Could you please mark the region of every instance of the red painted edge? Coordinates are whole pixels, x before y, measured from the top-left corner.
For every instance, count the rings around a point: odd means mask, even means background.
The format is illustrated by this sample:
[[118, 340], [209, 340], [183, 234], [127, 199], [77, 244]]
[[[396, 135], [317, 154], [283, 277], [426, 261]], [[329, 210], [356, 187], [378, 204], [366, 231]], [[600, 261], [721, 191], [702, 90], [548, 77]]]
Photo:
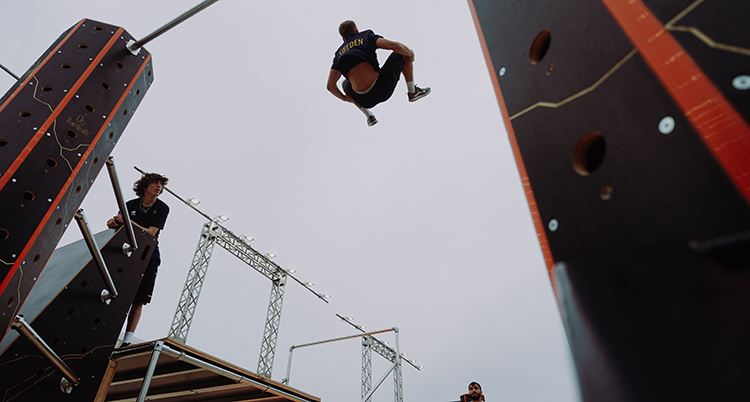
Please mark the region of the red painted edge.
[[748, 203], [750, 203], [750, 126], [727, 100], [700, 68], [641, 0], [601, 0], [633, 43], [713, 154]]
[[504, 101], [495, 70], [478, 17], [475, 7], [472, 0], [468, 0], [470, 8], [490, 74], [507, 133], [519, 172], [524, 190], [527, 200], [538, 239], [545, 262], [551, 283], [555, 290], [554, 281], [553, 268], [555, 263], [551, 251], [542, 220], [522, 157], [506, 105]]
[[6, 101], [3, 105], [0, 106], [0, 112], [9, 104], [31, 79], [47, 62], [82, 24], [86, 19], [81, 19], [66, 36], [48, 55], [27, 78], [18, 88]]

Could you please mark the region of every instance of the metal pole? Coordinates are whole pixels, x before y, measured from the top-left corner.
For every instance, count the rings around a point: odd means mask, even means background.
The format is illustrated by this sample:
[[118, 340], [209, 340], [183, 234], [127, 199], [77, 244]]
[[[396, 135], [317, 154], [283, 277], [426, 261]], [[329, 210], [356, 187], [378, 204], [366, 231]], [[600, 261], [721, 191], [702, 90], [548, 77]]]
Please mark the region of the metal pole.
[[93, 257], [99, 270], [101, 276], [105, 284], [106, 289], [102, 291], [101, 298], [104, 303], [108, 305], [112, 299], [116, 298], [118, 295], [115, 285], [110, 275], [98, 246], [92, 234], [89, 226], [83, 213], [83, 209], [79, 209], [74, 216], [82, 233], [89, 250]]
[[62, 374], [72, 385], [77, 385], [80, 383], [80, 379], [72, 371], [55, 353], [23, 318], [22, 316], [18, 315], [14, 320], [11, 327], [31, 342]]
[[294, 346], [291, 346], [289, 350], [288, 362], [287, 366], [286, 375], [284, 379], [282, 381], [283, 384], [287, 384], [288, 385], [290, 381], [290, 373], [291, 367], [292, 357]]
[[150, 385], [158, 360], [161, 351], [164, 346], [163, 341], [157, 341], [154, 347], [146, 374], [144, 377], [140, 391], [136, 402], [144, 402], [148, 392]]
[[122, 193], [115, 167], [113, 157], [110, 156], [106, 161], [106, 164], [110, 179], [114, 191], [121, 217], [122, 217], [129, 243], [124, 249], [126, 254], [137, 250], [138, 248], [133, 228]]
[[372, 335], [393, 331], [397, 331], [397, 328], [391, 328], [389, 329], [381, 330], [373, 332], [366, 333], [337, 338], [328, 340], [321, 341], [305, 344], [293, 346], [290, 348], [298, 348], [317, 345], [331, 342], [349, 339], [362, 337]]
[[396, 360], [394, 363], [394, 384], [395, 402], [403, 402], [403, 395], [402, 372], [402, 362], [399, 343], [399, 333], [398, 328], [394, 327], [395, 331], [396, 354]]
[[218, 1], [219, 0], [206, 0], [184, 13], [165, 25], [138, 41], [128, 43], [128, 51], [134, 52], [138, 49], [157, 37], [171, 29], [186, 20], [209, 6]]
[[6, 72], [10, 75], [17, 80], [21, 79], [13, 73], [7, 68], [4, 65], [0, 64], [0, 68]]

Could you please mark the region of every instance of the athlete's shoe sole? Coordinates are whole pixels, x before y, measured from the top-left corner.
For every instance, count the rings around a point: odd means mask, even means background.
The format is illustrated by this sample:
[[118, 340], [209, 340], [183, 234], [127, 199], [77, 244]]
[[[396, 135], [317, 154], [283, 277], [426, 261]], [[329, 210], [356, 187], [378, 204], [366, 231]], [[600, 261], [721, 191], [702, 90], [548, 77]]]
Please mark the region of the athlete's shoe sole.
[[414, 102], [426, 96], [431, 92], [431, 88], [427, 87], [428, 88], [422, 88], [415, 86], [415, 92], [413, 93], [408, 93], [409, 102]]

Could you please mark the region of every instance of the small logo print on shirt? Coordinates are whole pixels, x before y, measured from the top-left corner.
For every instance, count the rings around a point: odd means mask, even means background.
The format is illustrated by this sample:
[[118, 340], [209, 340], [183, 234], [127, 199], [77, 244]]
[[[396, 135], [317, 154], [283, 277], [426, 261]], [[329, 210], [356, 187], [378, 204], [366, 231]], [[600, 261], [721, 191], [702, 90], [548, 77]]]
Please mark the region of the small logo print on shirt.
[[130, 212], [131, 217], [132, 216], [135, 216], [136, 215], [136, 211], [134, 210]]

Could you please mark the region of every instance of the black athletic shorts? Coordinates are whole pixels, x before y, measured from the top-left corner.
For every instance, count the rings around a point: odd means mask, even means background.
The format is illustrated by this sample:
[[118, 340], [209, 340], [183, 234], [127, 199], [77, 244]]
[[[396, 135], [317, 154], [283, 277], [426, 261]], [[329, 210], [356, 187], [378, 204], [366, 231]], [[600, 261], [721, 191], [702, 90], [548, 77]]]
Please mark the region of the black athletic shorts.
[[134, 299], [133, 304], [148, 304], [151, 300], [154, 287], [157, 275], [158, 267], [160, 264], [160, 259], [152, 258], [149, 263], [145, 271], [141, 282]]
[[366, 94], [362, 95], [355, 92], [352, 88], [348, 80], [344, 81], [343, 86], [345, 93], [351, 97], [360, 106], [366, 108], [371, 108], [378, 104], [387, 100], [391, 97], [399, 80], [404, 64], [404, 57], [394, 52], [393, 51], [381, 68], [380, 74], [373, 88]]

